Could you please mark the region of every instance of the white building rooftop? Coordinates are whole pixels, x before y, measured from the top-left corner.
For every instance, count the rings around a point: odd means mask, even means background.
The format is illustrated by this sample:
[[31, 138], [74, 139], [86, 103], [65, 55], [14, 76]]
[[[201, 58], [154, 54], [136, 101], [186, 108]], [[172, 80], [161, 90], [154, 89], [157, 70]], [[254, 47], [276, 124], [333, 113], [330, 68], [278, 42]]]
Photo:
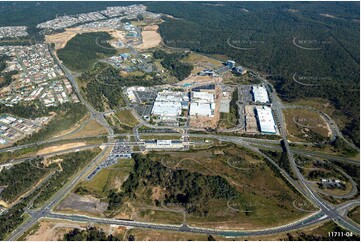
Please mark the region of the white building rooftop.
[[193, 100], [191, 101], [204, 102], [210, 102], [208, 103], [214, 102], [214, 95], [212, 93], [204, 92], [192, 92]]
[[154, 115], [167, 116], [176, 116], [181, 114], [181, 102], [163, 102], [155, 101], [154, 104], [152, 111], [153, 116]]
[[260, 127], [260, 129], [262, 133], [275, 134], [277, 133], [276, 125], [273, 116], [272, 111], [270, 107], [265, 106], [263, 107], [256, 107], [257, 117]]
[[190, 108], [190, 114], [191, 116], [194, 115], [206, 116], [213, 117], [212, 108], [212, 107], [211, 103], [191, 103]]
[[253, 86], [252, 89], [252, 91], [254, 99], [255, 102], [264, 103], [270, 102], [269, 101], [268, 94], [266, 88], [263, 86]]

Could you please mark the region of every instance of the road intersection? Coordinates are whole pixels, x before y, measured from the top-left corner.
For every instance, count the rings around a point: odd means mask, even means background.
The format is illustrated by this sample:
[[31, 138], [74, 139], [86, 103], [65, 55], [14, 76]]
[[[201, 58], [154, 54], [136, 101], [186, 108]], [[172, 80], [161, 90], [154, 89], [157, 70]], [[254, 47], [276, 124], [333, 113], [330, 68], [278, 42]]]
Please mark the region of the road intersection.
[[[287, 133], [282, 109], [286, 108], [279, 99], [276, 93], [268, 89], [272, 104], [272, 108], [278, 121], [281, 138], [295, 178], [281, 168], [269, 157], [260, 151], [257, 147], [262, 146], [275, 146], [279, 144], [281, 140], [269, 140], [208, 133], [206, 134], [193, 134], [188, 132], [191, 128], [188, 126], [180, 128], [187, 137], [196, 137], [216, 139], [237, 144], [245, 147], [253, 151], [270, 162], [290, 184], [319, 210], [306, 217], [292, 223], [281, 226], [259, 230], [226, 230], [192, 227], [185, 224], [175, 225], [151, 223], [117, 219], [90, 217], [81, 215], [63, 214], [54, 212], [53, 210], [59, 202], [67, 196], [84, 177], [91, 173], [96, 166], [100, 164], [114, 143], [114, 138], [121, 135], [115, 135], [113, 130], [104, 117], [103, 113], [98, 112], [83, 98], [76, 81], [71, 73], [54, 55], [54, 58], [65, 73], [67, 77], [71, 82], [81, 102], [85, 105], [91, 114], [91, 119], [94, 119], [108, 130], [108, 143], [93, 161], [92, 161], [76, 175], [52, 197], [39, 208], [35, 210], [26, 209], [30, 217], [9, 235], [8, 240], [18, 240], [24, 233], [38, 222], [42, 218], [48, 218], [69, 220], [78, 222], [108, 224], [134, 227], [197, 233], [221, 235], [224, 236], [251, 236], [275, 234], [303, 228], [312, 225], [322, 223], [329, 220], [332, 220], [346, 229], [354, 233], [359, 234], [359, 226], [345, 216], [348, 210], [360, 204], [358, 200], [351, 200], [344, 204], [338, 206], [332, 205], [325, 201], [315, 192], [311, 188], [297, 167], [294, 154], [336, 158], [333, 156], [315, 152], [301, 150], [291, 147], [287, 138]], [[139, 134], [138, 129], [143, 125], [153, 129], [166, 128], [148, 124], [134, 112], [140, 123], [133, 131], [137, 141], [139, 141]], [[2, 149], [1, 152], [8, 151], [12, 151], [33, 145], [35, 144], [27, 144], [21, 146]], [[60, 137], [51, 141], [45, 141], [34, 143], [37, 144], [46, 144], [54, 142], [67, 140]], [[356, 163], [356, 161], [346, 159], [342, 157], [335, 157], [343, 161]], [[267, 80], [262, 79], [268, 88], [270, 85]], [[339, 129], [334, 129], [339, 137]]]

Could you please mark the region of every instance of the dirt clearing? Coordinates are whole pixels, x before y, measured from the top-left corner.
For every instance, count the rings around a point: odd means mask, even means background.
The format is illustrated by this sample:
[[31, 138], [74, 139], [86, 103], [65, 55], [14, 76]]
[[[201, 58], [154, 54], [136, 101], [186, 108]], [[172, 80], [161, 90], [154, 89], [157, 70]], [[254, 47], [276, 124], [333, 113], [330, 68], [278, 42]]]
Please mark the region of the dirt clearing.
[[40, 150], [35, 154], [38, 155], [42, 155], [55, 152], [61, 151], [65, 150], [79, 147], [86, 146], [86, 143], [84, 142], [76, 142], [74, 143], [70, 143], [61, 145], [51, 146]]
[[216, 83], [220, 83], [224, 80], [220, 77], [215, 77], [203, 76], [199, 76], [195, 74], [192, 74], [184, 80], [177, 83], [177, 85], [192, 85], [192, 87], [198, 86], [201, 85], [206, 85]]
[[119, 233], [116, 228], [122, 228], [118, 227], [115, 228], [111, 226], [107, 225], [92, 224], [86, 223], [79, 223], [67, 221], [60, 220], [46, 219], [41, 219], [35, 227], [31, 228], [29, 234], [23, 240], [30, 241], [54, 241], [63, 240], [64, 234], [69, 232], [75, 228], [81, 229], [85, 229], [86, 227], [90, 225], [94, 226], [99, 229], [103, 229], [104, 232], [108, 234], [110, 233], [117, 234]]
[[103, 212], [107, 210], [108, 203], [104, 202], [101, 202], [100, 199], [94, 197], [90, 195], [81, 196], [74, 193], [72, 193], [66, 198], [58, 205], [57, 210], [84, 212], [88, 214], [100, 215], [104, 213]]
[[67, 28], [66, 27], [65, 32], [49, 35], [45, 35], [45, 43], [49, 44], [50, 43], [54, 43], [55, 45], [55, 49], [56, 51], [65, 47], [68, 41], [70, 40], [78, 34], [94, 32], [108, 32], [113, 38], [118, 39], [123, 39], [121, 31], [105, 28], [84, 29], [76, 28]]
[[286, 122], [286, 129], [289, 134], [290, 138], [294, 141], [300, 141], [307, 140], [311, 138], [309, 132], [311, 131], [323, 137], [330, 137], [332, 133], [331, 129], [327, 123], [318, 113], [303, 109], [288, 109], [284, 111]]
[[160, 35], [158, 32], [159, 25], [151, 25], [150, 26], [146, 26], [143, 28], [142, 35], [143, 43], [137, 47], [140, 49], [147, 49], [156, 47], [160, 44], [162, 40]]
[[89, 136], [103, 135], [107, 134], [107, 129], [102, 126], [99, 124], [94, 120], [90, 120], [86, 125], [74, 133], [66, 135], [67, 134], [63, 135], [68, 137], [67, 138], [71, 139], [72, 138], [79, 138]]
[[255, 116], [254, 106], [248, 105], [245, 106], [245, 111], [246, 127], [246, 131], [249, 133], [258, 133], [258, 129], [256, 115]]

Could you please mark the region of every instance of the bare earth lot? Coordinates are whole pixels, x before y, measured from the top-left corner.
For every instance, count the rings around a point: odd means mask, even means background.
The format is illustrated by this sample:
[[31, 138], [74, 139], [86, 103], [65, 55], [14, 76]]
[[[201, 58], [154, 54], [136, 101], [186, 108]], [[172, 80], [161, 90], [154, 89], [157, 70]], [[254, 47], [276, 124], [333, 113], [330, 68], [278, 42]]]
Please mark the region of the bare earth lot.
[[55, 45], [55, 49], [56, 51], [65, 47], [68, 41], [70, 40], [78, 34], [94, 32], [107, 32], [111, 35], [116, 39], [121, 39], [122, 34], [121, 31], [112, 29], [105, 28], [93, 29], [89, 29], [71, 28], [67, 28], [66, 27], [65, 32], [49, 35], [45, 35], [45, 43], [54, 43]]
[[101, 214], [105, 211], [106, 211], [108, 204], [105, 202], [101, 202], [100, 199], [94, 197], [89, 195], [83, 196], [78, 195], [74, 193], [72, 193], [62, 201], [57, 208], [57, 210], [64, 211], [70, 211], [68, 210], [75, 211], [80, 211], [92, 214], [97, 214], [95, 215]]
[[143, 43], [137, 48], [142, 49], [147, 49], [156, 47], [160, 44], [162, 40], [160, 35], [158, 32], [159, 25], [151, 25], [149, 26], [145, 26], [143, 29], [142, 33]]

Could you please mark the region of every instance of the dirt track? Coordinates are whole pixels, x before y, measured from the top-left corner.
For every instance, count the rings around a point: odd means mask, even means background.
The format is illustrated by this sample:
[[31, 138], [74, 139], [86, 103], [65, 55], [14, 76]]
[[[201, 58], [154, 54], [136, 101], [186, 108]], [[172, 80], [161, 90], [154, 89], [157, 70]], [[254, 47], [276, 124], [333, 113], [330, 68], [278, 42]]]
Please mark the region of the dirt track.
[[119, 30], [117, 30], [106, 28], [89, 29], [71, 28], [67, 28], [66, 27], [65, 32], [49, 35], [45, 35], [45, 42], [49, 44], [50, 43], [54, 43], [55, 45], [55, 50], [58, 50], [64, 48], [69, 40], [70, 40], [78, 34], [84, 33], [97, 32], [106, 32], [113, 36], [115, 39], [119, 39], [122, 34], [121, 34]]

